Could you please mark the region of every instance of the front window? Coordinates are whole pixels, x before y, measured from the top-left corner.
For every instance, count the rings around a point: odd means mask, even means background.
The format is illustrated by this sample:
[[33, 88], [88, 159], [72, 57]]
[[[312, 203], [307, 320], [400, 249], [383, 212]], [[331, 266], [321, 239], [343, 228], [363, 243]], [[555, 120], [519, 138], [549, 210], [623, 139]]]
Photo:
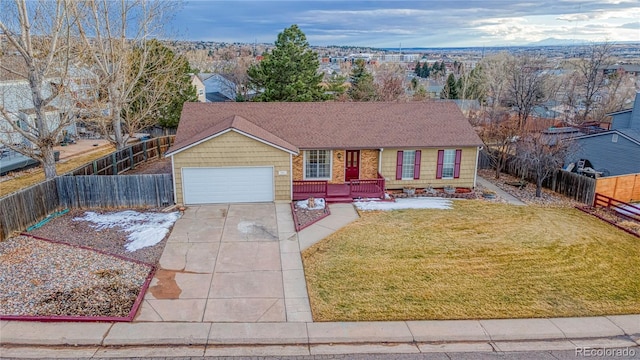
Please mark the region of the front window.
[[455, 159], [456, 155], [456, 149], [445, 149], [444, 152], [442, 172], [442, 178], [450, 178], [450, 179], [454, 178]]
[[415, 171], [415, 150], [405, 150], [402, 155], [403, 155], [402, 166], [402, 180], [413, 180], [415, 174], [414, 169]]
[[305, 153], [305, 179], [331, 179], [331, 150], [306, 150]]

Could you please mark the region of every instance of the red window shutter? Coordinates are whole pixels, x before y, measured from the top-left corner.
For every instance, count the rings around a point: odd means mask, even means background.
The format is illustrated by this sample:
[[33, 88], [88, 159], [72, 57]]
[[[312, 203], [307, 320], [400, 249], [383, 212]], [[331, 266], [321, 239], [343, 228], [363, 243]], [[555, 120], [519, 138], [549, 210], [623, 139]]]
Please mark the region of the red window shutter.
[[419, 179], [420, 177], [420, 172], [421, 154], [421, 150], [416, 150], [415, 153], [414, 173], [414, 179]]
[[460, 174], [461, 154], [462, 150], [461, 149], [457, 149], [456, 151], [455, 158], [454, 177], [455, 178], [459, 178]]
[[403, 155], [403, 151], [398, 151], [397, 154], [397, 159], [396, 176], [396, 180], [400, 180], [402, 179], [402, 175]]
[[443, 166], [444, 156], [444, 150], [438, 150], [437, 166], [436, 175], [436, 179], [442, 179]]

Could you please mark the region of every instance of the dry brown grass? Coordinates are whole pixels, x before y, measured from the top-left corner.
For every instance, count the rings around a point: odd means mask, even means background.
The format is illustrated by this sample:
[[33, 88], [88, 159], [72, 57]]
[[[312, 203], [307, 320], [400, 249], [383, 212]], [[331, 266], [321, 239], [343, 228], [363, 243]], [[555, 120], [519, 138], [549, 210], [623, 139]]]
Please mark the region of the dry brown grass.
[[[44, 172], [41, 166], [31, 171], [28, 171], [23, 174], [2, 182], [0, 184], [0, 196], [4, 196], [35, 184], [44, 181]], [[112, 146], [106, 146], [88, 153], [73, 157], [64, 162], [60, 162], [56, 164], [57, 173], [62, 174], [75, 169], [83, 165], [108, 154], [116, 149]]]
[[582, 316], [640, 313], [640, 240], [603, 222], [574, 209], [562, 208], [521, 207], [477, 201], [455, 201], [453, 210], [415, 210], [363, 213], [362, 218], [304, 252], [303, 257], [314, 321], [348, 321], [426, 319], [471, 319]]

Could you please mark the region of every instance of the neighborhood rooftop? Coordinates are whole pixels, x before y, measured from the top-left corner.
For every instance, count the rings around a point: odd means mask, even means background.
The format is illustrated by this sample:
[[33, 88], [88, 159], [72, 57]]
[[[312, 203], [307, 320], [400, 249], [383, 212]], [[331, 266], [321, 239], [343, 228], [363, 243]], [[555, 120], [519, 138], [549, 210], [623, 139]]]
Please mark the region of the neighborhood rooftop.
[[425, 147], [470, 146], [482, 146], [482, 142], [457, 106], [453, 101], [405, 102], [350, 102], [248, 103], [239, 102], [227, 103], [185, 103], [175, 143], [169, 152], [172, 153], [196, 143], [227, 129], [233, 128], [265, 141], [289, 150], [303, 149]]

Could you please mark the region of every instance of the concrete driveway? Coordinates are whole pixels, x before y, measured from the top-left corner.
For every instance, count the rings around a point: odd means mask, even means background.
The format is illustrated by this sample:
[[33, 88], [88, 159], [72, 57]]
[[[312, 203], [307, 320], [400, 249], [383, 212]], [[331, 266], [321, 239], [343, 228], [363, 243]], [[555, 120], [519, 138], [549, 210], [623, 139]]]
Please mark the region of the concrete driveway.
[[175, 224], [162, 255], [159, 268], [144, 299], [135, 321], [239, 322], [259, 322], [312, 321], [297, 236], [294, 230], [289, 204], [260, 203], [256, 204], [235, 204], [191, 206]]

